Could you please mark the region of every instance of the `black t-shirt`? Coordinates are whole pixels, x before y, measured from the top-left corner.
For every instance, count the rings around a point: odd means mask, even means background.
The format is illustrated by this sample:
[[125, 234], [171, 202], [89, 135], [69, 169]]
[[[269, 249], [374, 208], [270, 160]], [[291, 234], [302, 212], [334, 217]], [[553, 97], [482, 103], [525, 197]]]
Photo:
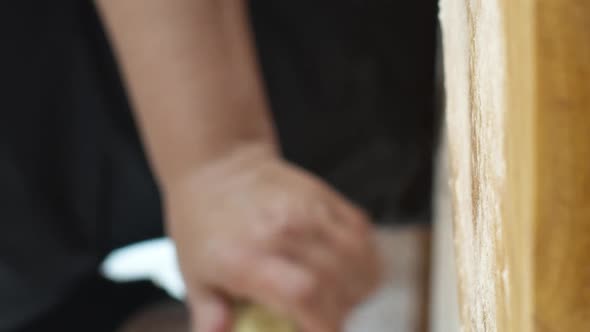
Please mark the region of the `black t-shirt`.
[[[116, 64], [94, 8], [90, 1], [64, 0], [59, 2], [15, 1], [2, 5], [0, 12], [1, 49], [0, 56], [1, 107], [0, 120], [0, 331], [32, 318], [55, 304], [83, 277], [94, 273], [103, 257], [114, 248], [162, 233], [159, 196], [139, 140]], [[431, 161], [437, 119], [434, 104], [434, 81], [436, 22], [436, 1], [340, 1], [335, 3], [312, 0], [291, 1], [283, 0], [269, 1], [251, 0], [251, 13], [259, 54], [275, 120], [286, 157], [321, 176], [378, 217], [386, 214], [395, 219], [427, 219], [429, 209]]]

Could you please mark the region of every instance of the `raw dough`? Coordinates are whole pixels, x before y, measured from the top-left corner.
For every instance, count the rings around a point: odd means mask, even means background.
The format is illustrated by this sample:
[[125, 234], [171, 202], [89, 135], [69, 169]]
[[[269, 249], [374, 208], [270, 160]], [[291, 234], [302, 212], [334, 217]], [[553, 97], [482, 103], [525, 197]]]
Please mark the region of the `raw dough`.
[[233, 332], [296, 332], [294, 325], [288, 320], [278, 316], [270, 312], [261, 306], [253, 305], [243, 305], [238, 308], [237, 319]]

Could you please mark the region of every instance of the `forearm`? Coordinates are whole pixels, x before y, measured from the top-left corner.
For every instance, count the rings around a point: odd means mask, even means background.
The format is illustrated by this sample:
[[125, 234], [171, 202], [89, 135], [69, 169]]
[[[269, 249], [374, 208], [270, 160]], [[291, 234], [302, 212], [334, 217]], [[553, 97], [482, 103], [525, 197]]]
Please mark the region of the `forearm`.
[[247, 17], [247, 0], [98, 0], [100, 11], [110, 33], [140, 127], [154, 168], [161, 184], [165, 186], [205, 163], [233, 150], [237, 146], [249, 143], [267, 145], [271, 150], [275, 146], [273, 129], [267, 108]]

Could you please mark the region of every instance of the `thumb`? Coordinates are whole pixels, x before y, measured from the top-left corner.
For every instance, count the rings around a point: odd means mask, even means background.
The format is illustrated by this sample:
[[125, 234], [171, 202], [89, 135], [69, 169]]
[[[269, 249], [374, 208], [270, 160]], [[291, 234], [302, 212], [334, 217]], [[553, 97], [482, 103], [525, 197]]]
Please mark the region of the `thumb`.
[[191, 317], [193, 324], [194, 332], [231, 332], [232, 321], [232, 312], [230, 304], [220, 295], [208, 290], [200, 290], [198, 293], [191, 297]]

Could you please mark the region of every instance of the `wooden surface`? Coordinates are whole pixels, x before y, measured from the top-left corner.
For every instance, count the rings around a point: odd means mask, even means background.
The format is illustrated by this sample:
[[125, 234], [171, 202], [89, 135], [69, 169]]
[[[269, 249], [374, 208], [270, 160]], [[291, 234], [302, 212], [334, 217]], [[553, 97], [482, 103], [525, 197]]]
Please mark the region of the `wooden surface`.
[[553, 332], [590, 331], [590, 0], [441, 0], [447, 98], [447, 120], [448, 124], [455, 241], [460, 283], [459, 289], [463, 324], [466, 331]]

